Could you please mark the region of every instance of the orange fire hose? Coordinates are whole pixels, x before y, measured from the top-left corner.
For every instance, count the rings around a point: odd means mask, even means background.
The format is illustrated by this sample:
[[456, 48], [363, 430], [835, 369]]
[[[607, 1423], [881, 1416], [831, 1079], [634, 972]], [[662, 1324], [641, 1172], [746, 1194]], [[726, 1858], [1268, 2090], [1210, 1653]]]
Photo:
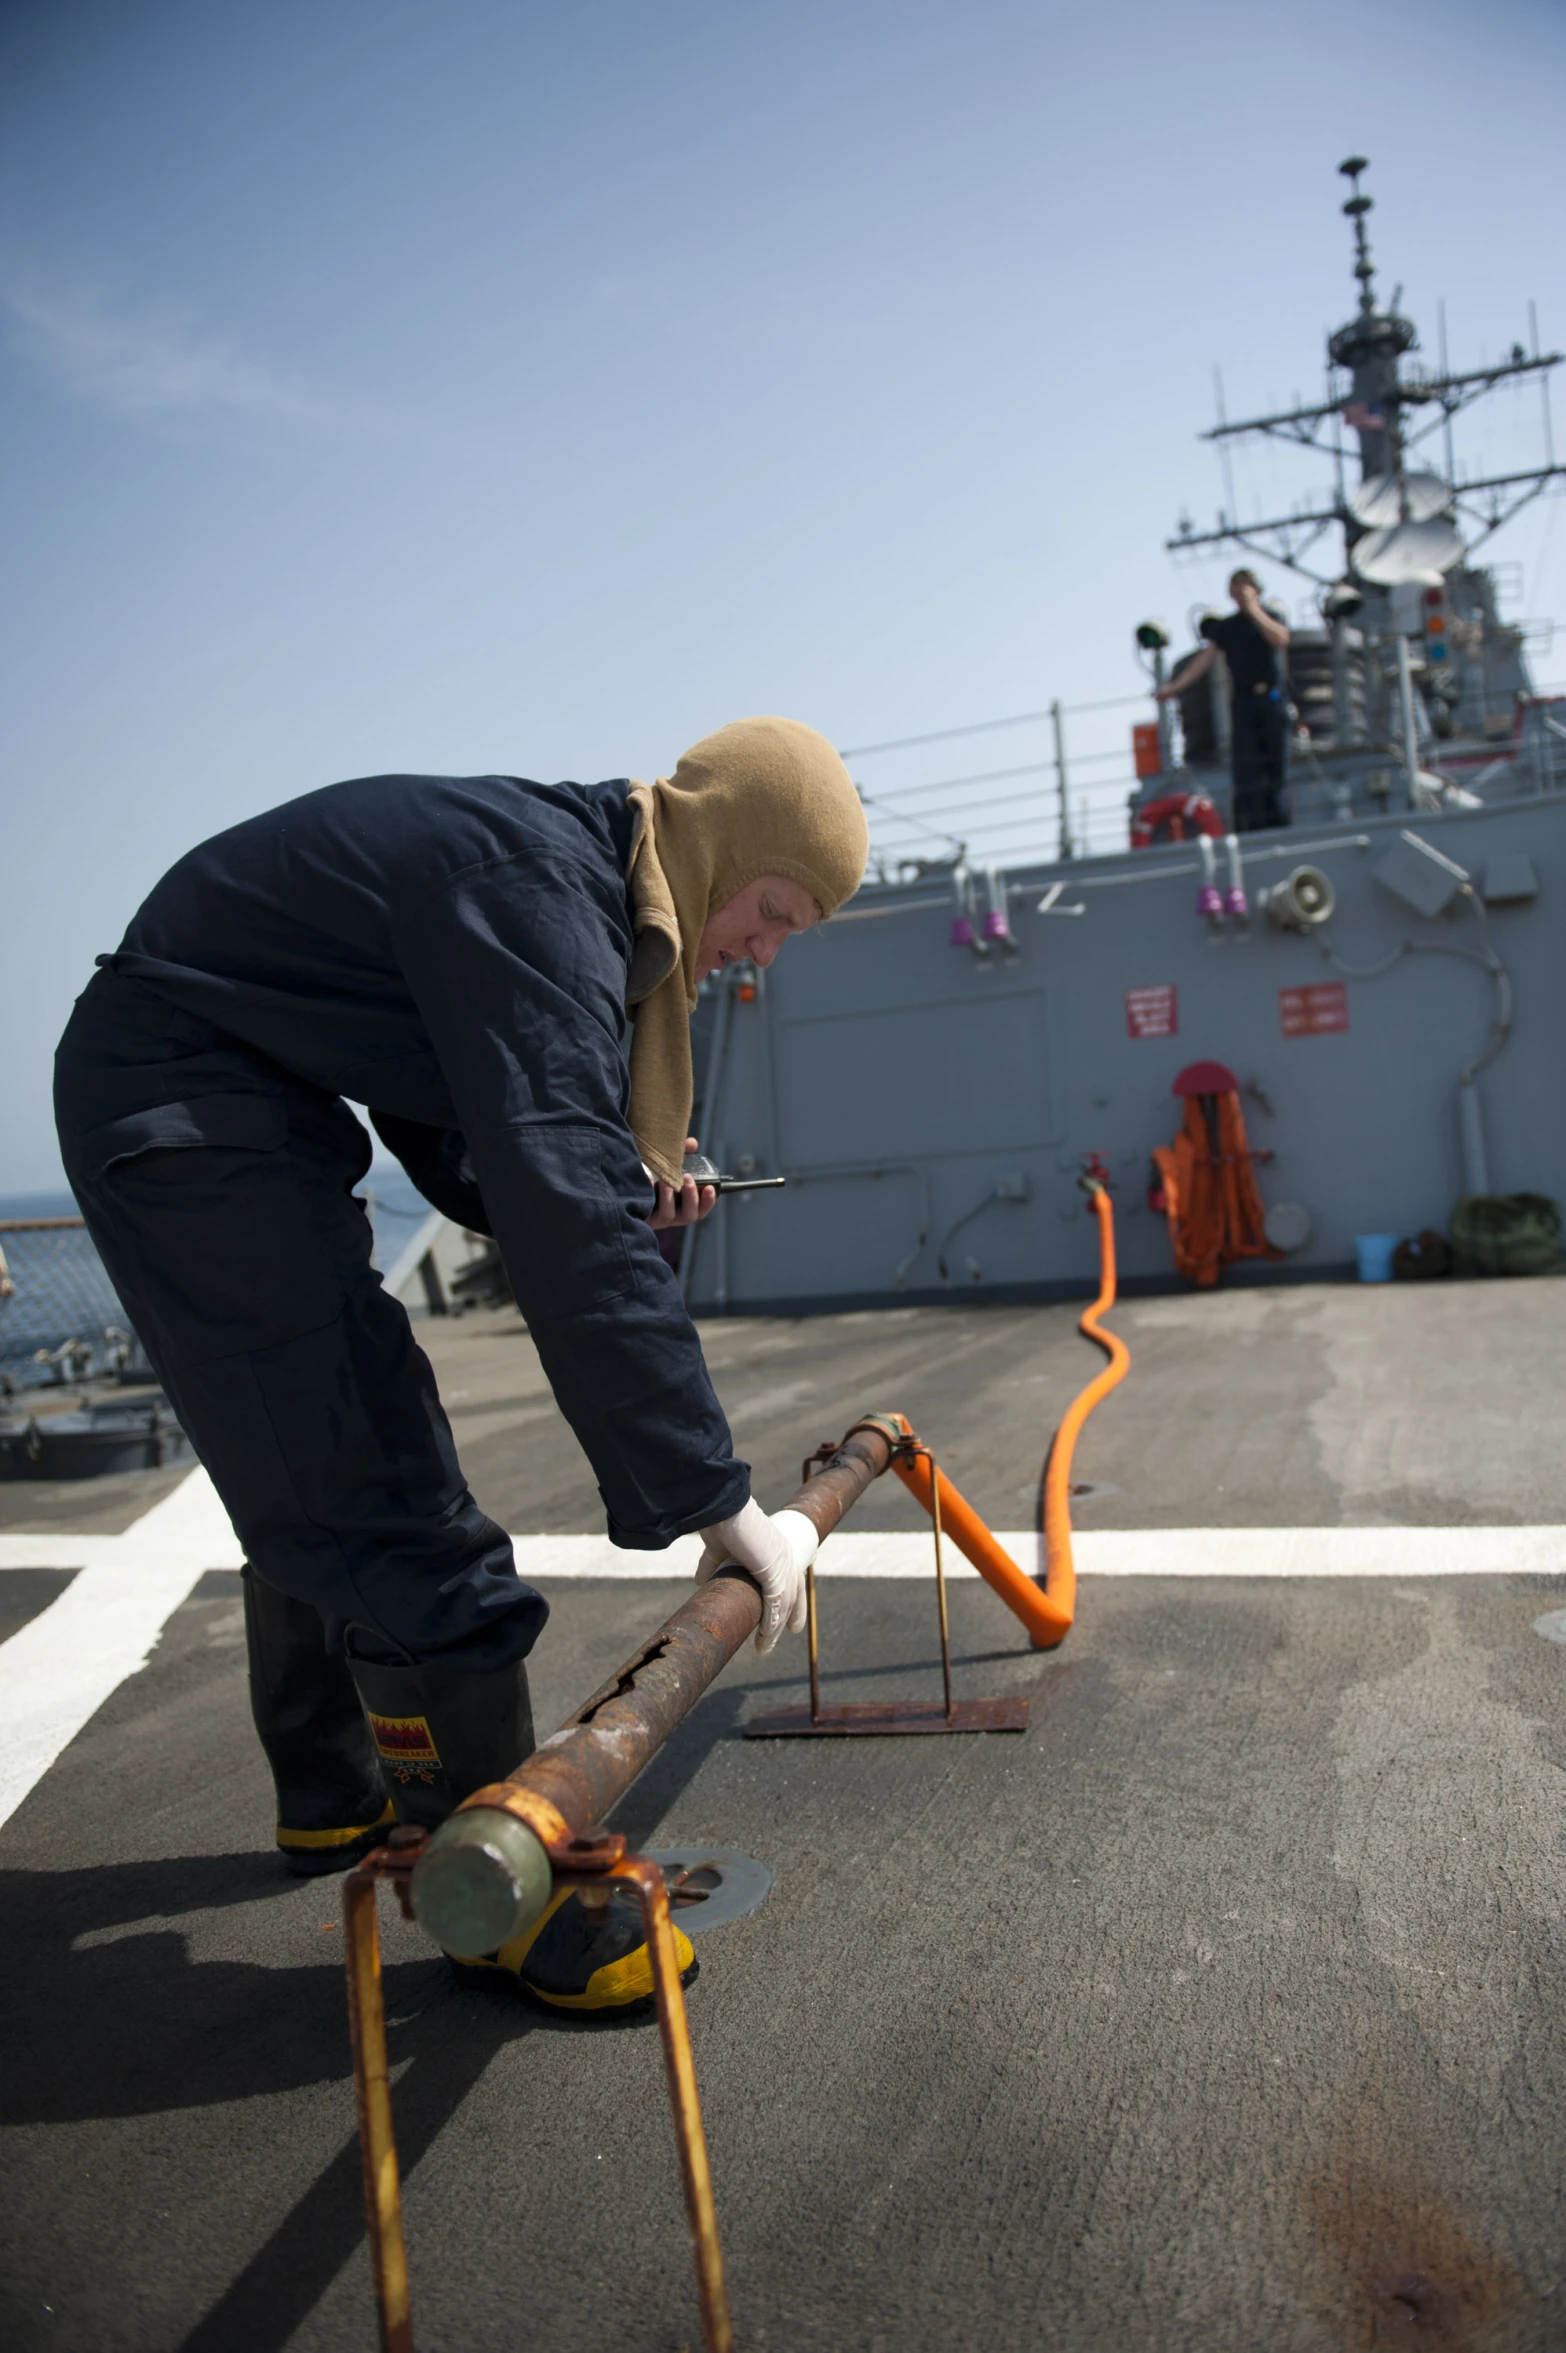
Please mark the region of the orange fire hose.
[[[939, 1489], [941, 1532], [952, 1541], [1026, 1627], [1036, 1648], [1054, 1647], [1070, 1629], [1072, 1612], [1014, 1563], [993, 1534], [937, 1466], [933, 1473]], [[929, 1512], [932, 1504], [932, 1463], [927, 1453], [893, 1454], [891, 1467], [902, 1483]], [[915, 1435], [904, 1417], [892, 1416], [910, 1439]]]
[[[1101, 1329], [1097, 1319], [1115, 1303], [1116, 1277], [1112, 1203], [1103, 1181], [1091, 1174], [1082, 1179], [1099, 1220], [1100, 1288], [1097, 1299], [1079, 1320], [1079, 1329], [1107, 1353], [1111, 1362], [1072, 1402], [1052, 1441], [1042, 1485], [1043, 1581], [1029, 1576], [1013, 1562], [993, 1534], [923, 1449], [895, 1451], [891, 1466], [900, 1480], [928, 1512], [932, 1507], [932, 1480], [938, 1484], [941, 1528], [1025, 1626], [1036, 1649], [1054, 1648], [1071, 1628], [1075, 1609], [1075, 1575], [1071, 1544], [1070, 1483], [1074, 1446], [1082, 1425], [1097, 1403], [1123, 1379], [1132, 1362], [1127, 1347], [1115, 1334]], [[917, 1446], [914, 1431], [904, 1415], [884, 1416]]]
[[1083, 1180], [1099, 1222], [1100, 1288], [1096, 1301], [1079, 1319], [1079, 1330], [1103, 1349], [1110, 1361], [1103, 1371], [1075, 1397], [1058, 1427], [1049, 1452], [1043, 1482], [1042, 1525], [1045, 1593], [1064, 1615], [1063, 1633], [1075, 1617], [1075, 1585], [1070, 1508], [1072, 1458], [1079, 1431], [1094, 1408], [1124, 1377], [1131, 1364], [1130, 1352], [1117, 1335], [1102, 1328], [1098, 1319], [1115, 1303], [1116, 1269], [1112, 1203], [1105, 1185], [1093, 1176]]

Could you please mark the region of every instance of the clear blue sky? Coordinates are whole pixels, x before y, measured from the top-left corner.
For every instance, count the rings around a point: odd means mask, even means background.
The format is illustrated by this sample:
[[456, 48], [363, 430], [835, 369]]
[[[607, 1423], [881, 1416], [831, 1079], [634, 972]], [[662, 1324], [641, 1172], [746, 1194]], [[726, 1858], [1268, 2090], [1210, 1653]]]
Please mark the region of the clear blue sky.
[[[1545, 338], [1566, 341], [1559, 94], [1566, 85], [1566, 13], [1552, 0], [1262, 6], [891, 0], [593, 0], [573, 7], [514, 0], [11, 0], [0, 18], [0, 309], [4, 330], [4, 1192], [56, 1183], [47, 1061], [72, 998], [150, 883], [194, 839], [331, 778], [392, 768], [585, 776], [656, 772], [709, 726], [751, 710], [794, 713], [849, 745], [1137, 687], [1129, 628], [1217, 593], [1228, 561], [1177, 569], [1160, 547], [1182, 505], [1207, 518], [1220, 496], [1214, 455], [1196, 442], [1221, 358], [1232, 412], [1317, 392], [1323, 331], [1351, 307], [1339, 158], [1371, 154], [1376, 256], [1432, 339], [1441, 294], [1455, 361], [1504, 348], [1537, 296]], [[1534, 508], [1494, 551], [1523, 564], [1525, 610], [1566, 616], [1566, 538], [1555, 504]], [[1471, 463], [1524, 462], [1537, 444], [1533, 395], [1503, 398], [1463, 445]], [[1310, 479], [1262, 453], [1237, 461], [1250, 511]]]

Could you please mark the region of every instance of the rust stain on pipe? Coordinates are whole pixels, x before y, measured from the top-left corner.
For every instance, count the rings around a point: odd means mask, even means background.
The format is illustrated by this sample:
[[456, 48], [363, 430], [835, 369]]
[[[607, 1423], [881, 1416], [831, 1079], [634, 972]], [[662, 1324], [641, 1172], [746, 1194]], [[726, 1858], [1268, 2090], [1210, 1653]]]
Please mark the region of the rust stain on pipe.
[[[475, 1792], [459, 1811], [486, 1806], [525, 1812], [508, 1794], [550, 1805], [573, 1835], [581, 1836], [599, 1824], [760, 1623], [760, 1593], [744, 1572], [733, 1568], [710, 1579], [506, 1781]], [[790, 1501], [788, 1508], [804, 1513], [824, 1539], [889, 1464], [905, 1427], [897, 1416], [870, 1416], [856, 1425]]]

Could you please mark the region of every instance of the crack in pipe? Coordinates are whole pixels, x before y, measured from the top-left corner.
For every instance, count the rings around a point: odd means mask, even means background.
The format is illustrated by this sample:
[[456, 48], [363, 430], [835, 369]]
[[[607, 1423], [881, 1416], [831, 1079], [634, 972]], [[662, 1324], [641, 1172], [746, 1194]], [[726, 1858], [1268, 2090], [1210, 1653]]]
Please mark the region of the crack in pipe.
[[655, 1637], [641, 1652], [624, 1666], [615, 1677], [584, 1703], [563, 1729], [591, 1723], [601, 1708], [632, 1690], [638, 1675], [665, 1653], [668, 1644], [663, 1637]]
[[[419, 1924], [449, 1951], [473, 1956], [491, 1952], [531, 1927], [547, 1900], [553, 1876], [544, 1838], [583, 1837], [596, 1828], [757, 1627], [762, 1607], [759, 1589], [741, 1569], [730, 1565], [703, 1584], [587, 1703], [506, 1779], [473, 1793], [435, 1834], [412, 1877], [412, 1901]], [[830, 1459], [807, 1479], [787, 1507], [805, 1514], [823, 1540], [889, 1464], [905, 1430], [899, 1416], [869, 1415], [856, 1422]]]

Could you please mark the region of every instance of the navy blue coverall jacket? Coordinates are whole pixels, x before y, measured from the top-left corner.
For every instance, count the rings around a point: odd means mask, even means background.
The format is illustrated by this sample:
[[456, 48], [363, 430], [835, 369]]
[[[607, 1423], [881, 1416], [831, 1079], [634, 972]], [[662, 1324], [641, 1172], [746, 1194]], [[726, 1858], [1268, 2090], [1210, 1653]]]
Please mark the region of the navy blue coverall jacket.
[[676, 1282], [646, 1221], [653, 1193], [628, 1126], [625, 992], [633, 941], [625, 874], [633, 826], [624, 783], [546, 786], [510, 779], [389, 776], [332, 785], [235, 827], [191, 851], [156, 887], [80, 999], [57, 1056], [56, 1108], [68, 1176], [117, 1289], [261, 1576], [320, 1609], [332, 1641], [367, 1656], [496, 1666], [532, 1647], [546, 1605], [516, 1577], [509, 1541], [467, 1493], [427, 1362], [369, 1265], [369, 1222], [352, 1192], [370, 1160], [370, 1139], [343, 1099], [364, 1103], [426, 1197], [463, 1223], [494, 1234], [553, 1392], [594, 1467], [615, 1543], [649, 1549], [735, 1513], [750, 1494]]

